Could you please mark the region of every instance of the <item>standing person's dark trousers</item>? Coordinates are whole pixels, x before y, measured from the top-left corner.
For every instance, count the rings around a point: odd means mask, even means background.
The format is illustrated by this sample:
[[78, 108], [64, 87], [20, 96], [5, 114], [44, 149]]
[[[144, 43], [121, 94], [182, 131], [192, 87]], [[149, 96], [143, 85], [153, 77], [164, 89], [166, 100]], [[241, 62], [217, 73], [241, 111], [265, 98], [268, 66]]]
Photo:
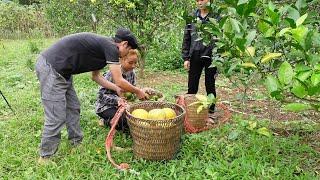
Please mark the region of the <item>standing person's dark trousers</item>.
[[[217, 72], [217, 68], [215, 67], [210, 67], [212, 63], [212, 62], [211, 58], [205, 57], [201, 57], [200, 52], [201, 51], [194, 51], [191, 57], [190, 61], [190, 65], [188, 81], [188, 94], [195, 94], [198, 92], [199, 82], [203, 68], [205, 69], [205, 85], [207, 94], [211, 94], [212, 93], [216, 98], [215, 81], [215, 76]], [[214, 113], [215, 106], [214, 103], [211, 107], [210, 105], [209, 111], [210, 113]]]

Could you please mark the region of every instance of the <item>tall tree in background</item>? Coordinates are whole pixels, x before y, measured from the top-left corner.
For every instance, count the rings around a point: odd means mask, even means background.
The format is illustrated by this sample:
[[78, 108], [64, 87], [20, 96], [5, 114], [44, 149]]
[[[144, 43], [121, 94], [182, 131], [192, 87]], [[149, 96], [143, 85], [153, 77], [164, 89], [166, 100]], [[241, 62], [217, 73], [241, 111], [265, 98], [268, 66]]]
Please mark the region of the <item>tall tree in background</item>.
[[128, 26], [137, 36], [139, 40], [141, 47], [141, 58], [139, 63], [140, 65], [140, 76], [144, 77], [144, 71], [145, 59], [146, 55], [149, 45], [153, 42], [155, 38], [161, 38], [159, 32], [164, 30], [168, 31], [171, 29], [177, 29], [173, 27], [180, 25], [176, 22], [179, 22], [178, 18], [181, 12], [186, 8], [191, 8], [192, 4], [195, 4], [190, 0], [161, 1], [147, 0], [111, 0], [107, 2], [107, 7], [112, 7], [113, 13], [106, 13], [109, 20], [113, 20], [118, 26]]

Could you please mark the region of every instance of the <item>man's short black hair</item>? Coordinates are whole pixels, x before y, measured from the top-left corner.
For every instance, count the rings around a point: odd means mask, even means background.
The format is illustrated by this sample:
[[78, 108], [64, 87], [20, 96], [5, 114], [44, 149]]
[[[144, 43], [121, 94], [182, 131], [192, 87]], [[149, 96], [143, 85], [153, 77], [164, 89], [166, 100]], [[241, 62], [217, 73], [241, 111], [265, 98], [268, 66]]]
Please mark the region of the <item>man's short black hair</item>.
[[127, 41], [129, 45], [132, 49], [137, 49], [138, 47], [137, 39], [136, 38], [130, 30], [125, 28], [119, 28], [116, 33], [114, 38], [116, 43], [117, 42]]

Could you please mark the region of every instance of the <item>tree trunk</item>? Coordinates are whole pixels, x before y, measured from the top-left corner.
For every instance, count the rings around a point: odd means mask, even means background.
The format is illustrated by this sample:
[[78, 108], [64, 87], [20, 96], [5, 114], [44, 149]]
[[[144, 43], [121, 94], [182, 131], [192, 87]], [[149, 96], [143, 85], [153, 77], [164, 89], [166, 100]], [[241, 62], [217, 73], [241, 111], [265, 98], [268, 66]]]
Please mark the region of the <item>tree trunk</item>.
[[144, 78], [145, 74], [144, 76], [145, 63], [146, 53], [147, 53], [146, 51], [146, 47], [145, 45], [141, 45], [140, 48], [140, 52], [141, 56], [139, 60], [139, 75], [138, 73], [139, 78]]

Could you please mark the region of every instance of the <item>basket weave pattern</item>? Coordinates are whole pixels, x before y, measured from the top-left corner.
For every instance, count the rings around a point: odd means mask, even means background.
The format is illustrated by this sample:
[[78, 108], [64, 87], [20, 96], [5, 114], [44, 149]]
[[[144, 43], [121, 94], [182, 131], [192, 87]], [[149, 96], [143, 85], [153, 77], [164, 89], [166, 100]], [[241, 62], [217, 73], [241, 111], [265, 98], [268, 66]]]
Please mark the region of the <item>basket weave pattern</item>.
[[[181, 138], [183, 131], [183, 122], [185, 114], [184, 109], [180, 106], [176, 104], [165, 102], [146, 101], [130, 105], [127, 109], [127, 113], [126, 113], [131, 134], [133, 138], [133, 152], [136, 157], [141, 158], [152, 160], [167, 160], [173, 158], [180, 148]], [[166, 120], [147, 120], [136, 118], [131, 115], [131, 112], [136, 109], [144, 109], [148, 111], [155, 108], [167, 108], [165, 107], [171, 108], [175, 111], [177, 115], [174, 119]]]
[[194, 127], [198, 129], [204, 128], [206, 125], [206, 120], [208, 117], [208, 109], [204, 109], [198, 113], [197, 112], [198, 105], [195, 105], [189, 106], [190, 104], [195, 102], [198, 101], [194, 94], [186, 94], [188, 95], [184, 95], [186, 106], [186, 111], [188, 118], [189, 123]]

